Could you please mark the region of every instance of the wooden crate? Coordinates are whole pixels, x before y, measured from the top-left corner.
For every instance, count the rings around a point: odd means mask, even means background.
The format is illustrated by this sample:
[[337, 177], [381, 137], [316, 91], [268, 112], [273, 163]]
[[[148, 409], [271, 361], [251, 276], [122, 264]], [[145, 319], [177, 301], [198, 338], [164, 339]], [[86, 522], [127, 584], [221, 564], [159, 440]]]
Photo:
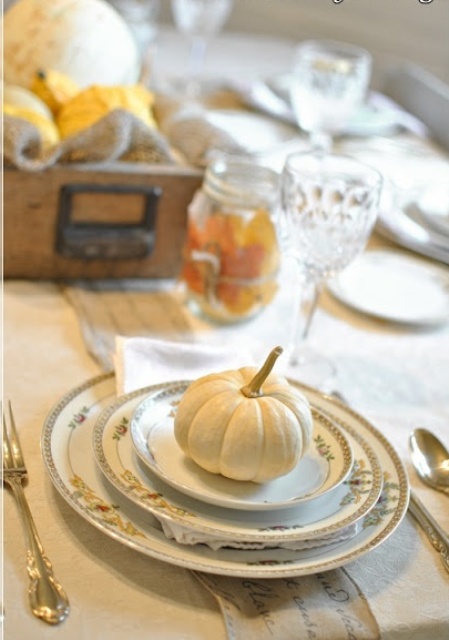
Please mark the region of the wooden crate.
[[28, 172], [11, 169], [4, 170], [4, 278], [54, 279], [146, 277], [153, 278], [175, 277], [179, 270], [186, 225], [187, 207], [202, 181], [202, 171], [181, 167], [164, 167], [125, 163], [111, 165], [73, 165], [59, 166], [38, 172]]
[[[142, 164], [118, 163], [112, 165], [75, 165], [59, 166], [37, 173], [8, 169], [4, 171], [4, 278], [43, 278], [55, 279], [145, 277], [155, 278], [174, 277], [179, 271], [186, 224], [187, 207], [203, 178], [202, 172], [193, 168], [148, 166]], [[448, 125], [449, 87], [416, 65], [402, 64], [391, 68], [385, 80], [384, 91], [406, 109], [427, 124], [435, 140], [449, 151], [449, 129]], [[151, 188], [158, 190], [160, 194], [152, 194]]]

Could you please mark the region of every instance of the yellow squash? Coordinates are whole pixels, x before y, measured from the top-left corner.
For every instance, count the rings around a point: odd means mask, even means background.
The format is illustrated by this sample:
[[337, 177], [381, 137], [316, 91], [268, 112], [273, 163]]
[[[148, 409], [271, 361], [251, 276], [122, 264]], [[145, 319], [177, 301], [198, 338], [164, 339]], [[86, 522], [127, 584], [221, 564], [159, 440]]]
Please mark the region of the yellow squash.
[[36, 127], [40, 135], [43, 150], [45, 150], [59, 143], [60, 139], [58, 130], [53, 121], [33, 109], [22, 107], [18, 107], [7, 104], [3, 104], [3, 114], [27, 121]]
[[204, 376], [191, 383], [182, 397], [175, 416], [174, 429], [176, 441], [187, 456], [191, 458], [201, 467], [214, 474], [219, 474], [236, 480], [262, 483], [286, 474], [293, 469], [307, 450], [312, 437], [313, 421], [309, 404], [305, 396], [296, 388], [290, 385], [284, 377], [271, 373], [274, 363], [283, 350], [278, 346], [270, 354], [260, 370], [249, 367]]
[[34, 74], [31, 86], [31, 90], [44, 102], [45, 102], [53, 114], [56, 115], [63, 105], [76, 95], [80, 90], [78, 84], [65, 74], [55, 69], [41, 69]]
[[152, 107], [154, 99], [153, 93], [138, 84], [130, 86], [106, 86], [94, 85], [81, 91], [63, 105], [57, 115], [57, 124], [62, 138], [66, 138], [79, 132], [91, 126], [114, 109], [124, 109], [134, 114], [150, 127], [157, 127], [152, 114]]

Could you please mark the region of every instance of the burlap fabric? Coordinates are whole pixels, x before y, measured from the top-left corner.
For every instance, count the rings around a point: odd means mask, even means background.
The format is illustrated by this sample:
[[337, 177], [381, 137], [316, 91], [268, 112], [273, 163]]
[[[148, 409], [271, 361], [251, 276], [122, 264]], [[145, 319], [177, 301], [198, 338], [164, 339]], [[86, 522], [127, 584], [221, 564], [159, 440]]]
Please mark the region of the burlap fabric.
[[106, 163], [114, 161], [144, 162], [152, 164], [172, 164], [175, 160], [168, 141], [161, 132], [148, 126], [128, 111], [118, 109], [111, 112], [87, 129], [64, 140], [54, 147], [44, 150], [38, 129], [28, 121], [6, 115], [4, 117], [4, 133], [3, 156], [6, 164], [23, 170], [38, 171], [57, 164], [91, 162], [102, 162]]
[[215, 153], [245, 153], [245, 149], [239, 141], [209, 121], [207, 116], [209, 108], [226, 108], [238, 106], [238, 99], [227, 93], [219, 92], [207, 98], [205, 102], [187, 101], [172, 95], [156, 95], [155, 113], [159, 124], [159, 129], [150, 128], [138, 118], [126, 110], [118, 109], [112, 111], [87, 129], [62, 141], [52, 148], [43, 149], [39, 131], [35, 125], [23, 119], [4, 115], [3, 161], [6, 165], [29, 171], [38, 171], [57, 164], [92, 162], [105, 163], [116, 161], [140, 162], [150, 164], [172, 164], [180, 162], [203, 168]]

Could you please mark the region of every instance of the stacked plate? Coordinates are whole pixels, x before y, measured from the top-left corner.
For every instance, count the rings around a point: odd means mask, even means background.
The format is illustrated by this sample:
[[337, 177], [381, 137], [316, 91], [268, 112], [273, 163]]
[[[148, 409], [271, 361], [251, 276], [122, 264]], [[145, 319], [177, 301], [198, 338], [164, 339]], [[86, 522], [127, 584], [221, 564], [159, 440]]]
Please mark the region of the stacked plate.
[[399, 458], [386, 439], [367, 421], [344, 405], [311, 389], [301, 387], [312, 405], [314, 421], [313, 442], [307, 454], [288, 475], [262, 485], [238, 482], [211, 474], [199, 468], [182, 454], [173, 436], [173, 420], [177, 406], [188, 382], [175, 382], [147, 388], [116, 398], [114, 376], [104, 375], [93, 379], [64, 396], [46, 420], [42, 436], [43, 458], [54, 485], [69, 504], [88, 521], [120, 542], [146, 555], [187, 568], [225, 575], [267, 578], [308, 574], [337, 567], [363, 555], [386, 540], [406, 513], [409, 491], [406, 473]]
[[380, 211], [377, 227], [382, 234], [406, 248], [449, 265], [449, 183], [447, 178], [443, 181], [434, 183], [422, 188], [418, 197], [402, 207], [388, 208]]

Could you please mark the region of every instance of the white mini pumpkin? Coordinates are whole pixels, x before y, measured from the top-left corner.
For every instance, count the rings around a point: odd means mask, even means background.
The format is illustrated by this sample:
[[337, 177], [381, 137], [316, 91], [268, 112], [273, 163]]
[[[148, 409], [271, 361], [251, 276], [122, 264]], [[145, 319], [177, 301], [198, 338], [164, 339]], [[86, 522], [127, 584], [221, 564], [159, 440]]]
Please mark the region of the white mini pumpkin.
[[38, 69], [55, 69], [68, 75], [81, 87], [97, 84], [113, 85], [132, 84], [137, 81], [140, 69], [139, 53], [131, 31], [123, 19], [112, 7], [102, 0], [18, 0], [3, 16], [3, 74], [6, 82], [29, 88]]
[[237, 480], [262, 483], [286, 474], [293, 469], [309, 447], [313, 429], [313, 421], [309, 404], [306, 397], [282, 376], [271, 373], [274, 363], [283, 350], [278, 346], [270, 354], [260, 370], [249, 367], [204, 376], [191, 383], [182, 397], [175, 416], [174, 427], [175, 438], [184, 453], [207, 471]]

